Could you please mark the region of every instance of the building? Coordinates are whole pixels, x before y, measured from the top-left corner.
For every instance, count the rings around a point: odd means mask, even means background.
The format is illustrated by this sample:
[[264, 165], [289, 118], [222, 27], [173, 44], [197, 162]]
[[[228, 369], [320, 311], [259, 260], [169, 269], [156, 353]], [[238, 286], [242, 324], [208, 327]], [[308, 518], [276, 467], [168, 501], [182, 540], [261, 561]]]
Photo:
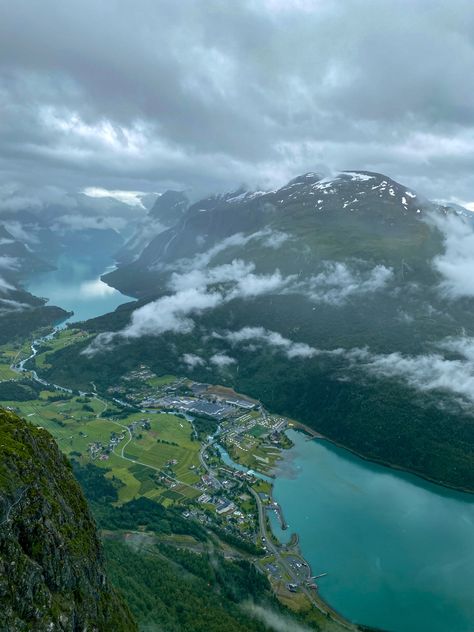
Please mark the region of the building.
[[256, 405], [256, 404], [249, 402], [249, 401], [237, 398], [230, 398], [225, 400], [226, 404], [247, 410], [251, 410], [255, 409]]

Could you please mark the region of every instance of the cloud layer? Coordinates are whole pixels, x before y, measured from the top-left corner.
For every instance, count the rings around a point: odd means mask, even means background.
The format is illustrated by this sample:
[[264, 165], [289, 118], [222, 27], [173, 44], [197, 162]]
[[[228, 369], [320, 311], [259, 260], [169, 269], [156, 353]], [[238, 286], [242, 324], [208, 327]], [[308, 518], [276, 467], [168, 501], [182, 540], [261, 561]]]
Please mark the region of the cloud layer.
[[474, 95], [467, 80], [474, 72], [474, 12], [470, 0], [401, 3], [396, 0], [245, 0], [241, 2], [144, 0], [139, 3], [44, 0], [40, 3], [0, 0], [0, 179], [30, 186], [57, 185], [77, 190], [90, 186], [143, 191], [189, 186], [200, 192], [230, 188], [241, 181], [264, 186], [283, 183], [292, 175], [314, 169], [371, 169], [385, 172], [432, 196], [454, 195], [468, 201], [473, 201]]

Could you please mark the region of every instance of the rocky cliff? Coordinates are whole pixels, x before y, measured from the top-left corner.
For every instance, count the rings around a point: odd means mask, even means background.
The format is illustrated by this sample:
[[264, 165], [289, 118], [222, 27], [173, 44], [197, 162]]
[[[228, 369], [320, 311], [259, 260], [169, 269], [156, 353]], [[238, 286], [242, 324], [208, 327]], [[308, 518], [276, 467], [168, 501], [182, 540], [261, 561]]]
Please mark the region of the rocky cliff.
[[105, 631], [132, 632], [137, 629], [127, 608], [111, 586], [105, 573], [105, 565], [96, 529], [81, 491], [74, 478], [70, 467], [49, 433], [44, 430], [36, 428], [8, 412], [0, 410], [0, 631], [100, 632]]

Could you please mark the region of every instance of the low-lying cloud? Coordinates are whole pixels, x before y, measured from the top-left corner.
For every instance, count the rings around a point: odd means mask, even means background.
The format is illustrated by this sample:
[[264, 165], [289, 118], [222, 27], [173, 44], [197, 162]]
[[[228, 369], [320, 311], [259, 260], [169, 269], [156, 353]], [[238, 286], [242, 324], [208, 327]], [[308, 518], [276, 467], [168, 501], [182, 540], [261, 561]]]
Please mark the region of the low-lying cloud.
[[290, 238], [289, 234], [284, 232], [266, 228], [247, 235], [241, 232], [235, 233], [225, 238], [207, 250], [197, 254], [191, 258], [185, 258], [173, 263], [173, 269], [177, 269], [183, 271], [202, 269], [206, 268], [219, 254], [230, 248], [240, 248], [245, 246], [253, 241], [258, 241], [265, 247], [273, 249], [277, 249]]
[[19, 265], [19, 263], [18, 258], [7, 255], [0, 255], [0, 269], [14, 270], [18, 269]]
[[15, 288], [2, 277], [0, 275], [0, 293], [7, 293], [14, 289]]
[[338, 262], [326, 262], [323, 271], [309, 279], [307, 283], [307, 295], [313, 302], [321, 302], [336, 306], [344, 304], [349, 298], [353, 296], [373, 293], [384, 289], [393, 277], [393, 270], [383, 265], [378, 265], [367, 271], [358, 271], [349, 267], [346, 263]]
[[222, 336], [218, 336], [224, 338], [232, 344], [237, 344], [250, 341], [264, 343], [281, 351], [289, 358], [310, 358], [323, 352], [305, 343], [295, 342], [287, 338], [283, 337], [280, 333], [266, 329], [262, 327], [245, 327], [237, 331], [228, 332]]
[[201, 357], [195, 354], [189, 353], [184, 353], [181, 359], [184, 364], [191, 370], [197, 367], [206, 365], [206, 361]]
[[213, 364], [219, 368], [225, 368], [231, 365], [236, 363], [236, 359], [224, 353], [216, 353], [211, 356], [209, 360], [211, 364]]
[[31, 309], [30, 305], [13, 300], [9, 299], [5, 299], [1, 298], [0, 301], [0, 315], [10, 314], [14, 312], [20, 312], [25, 311]]
[[250, 614], [262, 622], [271, 630], [275, 632], [310, 632], [309, 628], [303, 626], [268, 608], [249, 602], [244, 605], [244, 609]]
[[[379, 378], [395, 378], [403, 381], [411, 387], [423, 392], [439, 390], [444, 391], [461, 398], [474, 404], [474, 338], [460, 337], [458, 338], [448, 338], [440, 342], [437, 346], [439, 351], [413, 356], [405, 355], [398, 352], [387, 354], [375, 354], [366, 349], [353, 349], [348, 351], [344, 354], [352, 364]], [[448, 351], [448, 357], [441, 351]]]
[[437, 256], [433, 261], [434, 268], [438, 271], [443, 278], [440, 288], [443, 294], [451, 298], [474, 297], [474, 232], [472, 223], [461, 217], [453, 214], [445, 216], [432, 214], [429, 219], [444, 235], [445, 252], [441, 255]]
[[285, 278], [277, 269], [273, 274], [263, 275], [256, 274], [254, 264], [235, 259], [231, 263], [207, 269], [195, 269], [182, 273], [173, 273], [168, 286], [173, 293], [159, 298], [135, 310], [132, 314], [130, 322], [123, 330], [115, 334], [99, 334], [89, 349], [90, 354], [100, 349], [115, 338], [136, 338], [148, 335], [160, 335], [166, 332], [184, 334], [190, 333], [195, 325], [193, 317], [238, 298], [249, 299], [265, 294], [283, 292], [295, 278], [291, 276]]

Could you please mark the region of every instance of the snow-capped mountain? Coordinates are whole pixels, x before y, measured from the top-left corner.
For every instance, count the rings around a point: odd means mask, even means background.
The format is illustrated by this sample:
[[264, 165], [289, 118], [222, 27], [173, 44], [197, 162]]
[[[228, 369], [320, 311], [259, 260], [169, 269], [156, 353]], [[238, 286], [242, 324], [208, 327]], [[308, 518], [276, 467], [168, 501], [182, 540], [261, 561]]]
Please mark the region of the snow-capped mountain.
[[[307, 173], [292, 180], [280, 189], [273, 191], [238, 191], [209, 197], [192, 204], [171, 228], [159, 231], [142, 250], [141, 254], [106, 277], [107, 282], [133, 295], [142, 296], [154, 291], [163, 284], [163, 271], [177, 261], [202, 254], [218, 246], [217, 260], [222, 261], [244, 256], [248, 250], [257, 268], [265, 269], [272, 265], [267, 261], [272, 253], [266, 248], [258, 248], [258, 238], [246, 239], [262, 231], [266, 234], [287, 242], [277, 251], [281, 268], [293, 273], [313, 267], [318, 260], [351, 257], [367, 258], [377, 246], [376, 241], [391, 235], [395, 241], [391, 248], [406, 235], [412, 241], [426, 233], [426, 214], [442, 210], [439, 206], [420, 196], [409, 188], [381, 174], [362, 171], [358, 172], [342, 172], [329, 178], [316, 173]], [[241, 235], [246, 244], [228, 243], [224, 249], [217, 245], [234, 235]], [[379, 254], [384, 259], [390, 258], [390, 250]]]

